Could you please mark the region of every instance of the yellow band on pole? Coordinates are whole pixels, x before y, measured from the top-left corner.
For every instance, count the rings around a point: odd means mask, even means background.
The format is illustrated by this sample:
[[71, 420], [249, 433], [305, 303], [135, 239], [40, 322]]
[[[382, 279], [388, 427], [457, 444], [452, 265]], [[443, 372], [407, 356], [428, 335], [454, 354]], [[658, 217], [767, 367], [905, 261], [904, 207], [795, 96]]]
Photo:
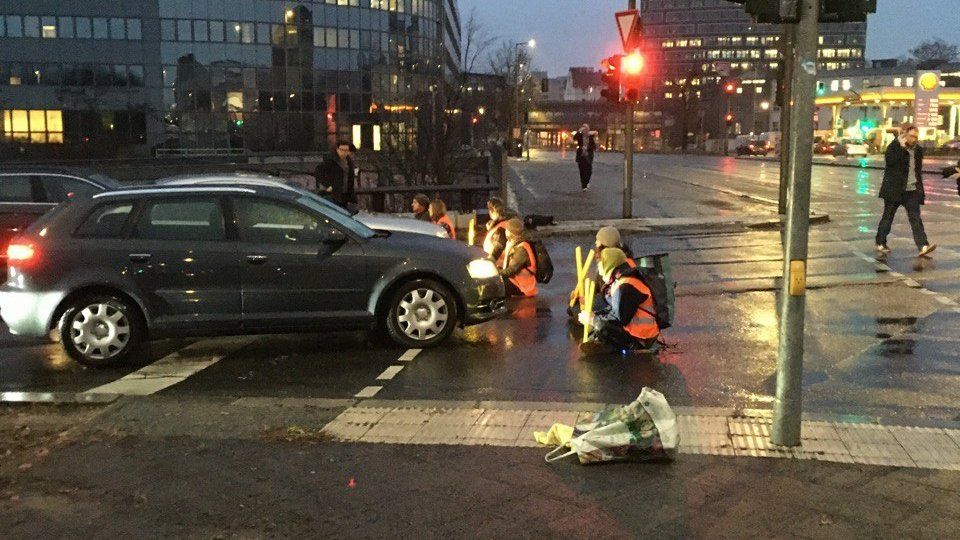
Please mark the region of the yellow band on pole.
[[569, 304], [571, 308], [575, 305], [582, 293], [582, 284], [581, 275], [583, 263], [582, 249], [581, 246], [575, 246], [575, 258], [577, 282], [571, 299]]
[[468, 245], [473, 246], [475, 242], [476, 230], [476, 218], [472, 218], [469, 222], [468, 239]]

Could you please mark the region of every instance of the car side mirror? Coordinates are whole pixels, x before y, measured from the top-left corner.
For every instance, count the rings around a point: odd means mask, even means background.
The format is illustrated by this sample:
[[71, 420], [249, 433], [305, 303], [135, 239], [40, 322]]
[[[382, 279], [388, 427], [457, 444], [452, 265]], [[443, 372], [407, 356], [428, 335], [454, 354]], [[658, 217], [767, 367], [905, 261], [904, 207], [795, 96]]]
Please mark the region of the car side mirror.
[[325, 234], [321, 240], [322, 245], [337, 247], [341, 246], [347, 242], [347, 236], [341, 231], [337, 229], [330, 229], [327, 234]]

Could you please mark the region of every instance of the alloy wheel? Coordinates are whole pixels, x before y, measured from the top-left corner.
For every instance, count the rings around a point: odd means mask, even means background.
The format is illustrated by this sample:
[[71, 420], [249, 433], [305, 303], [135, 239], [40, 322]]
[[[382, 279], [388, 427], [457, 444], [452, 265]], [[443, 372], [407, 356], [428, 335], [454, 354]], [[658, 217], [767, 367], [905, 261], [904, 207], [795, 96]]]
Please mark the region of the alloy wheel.
[[78, 311], [71, 322], [71, 339], [73, 344], [82, 355], [97, 360], [105, 360], [113, 357], [123, 352], [130, 340], [130, 322], [125, 314], [116, 306], [105, 303], [97, 303], [89, 305]]
[[427, 288], [417, 288], [407, 293], [400, 301], [397, 311], [397, 321], [400, 329], [405, 335], [414, 340], [421, 341], [428, 340], [441, 333], [448, 323], [449, 315], [447, 302], [441, 294], [434, 290]]

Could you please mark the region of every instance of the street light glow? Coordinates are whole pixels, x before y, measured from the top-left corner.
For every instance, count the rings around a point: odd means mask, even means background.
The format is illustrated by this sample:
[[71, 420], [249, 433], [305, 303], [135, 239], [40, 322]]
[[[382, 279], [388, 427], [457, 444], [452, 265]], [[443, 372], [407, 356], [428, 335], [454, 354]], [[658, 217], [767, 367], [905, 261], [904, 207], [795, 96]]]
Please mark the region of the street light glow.
[[530, 39], [527, 44], [530, 48], [535, 48], [536, 46], [536, 40], [534, 39]]
[[762, 110], [766, 111], [770, 109], [770, 104], [768, 101], [764, 101], [760, 103], [760, 106]]

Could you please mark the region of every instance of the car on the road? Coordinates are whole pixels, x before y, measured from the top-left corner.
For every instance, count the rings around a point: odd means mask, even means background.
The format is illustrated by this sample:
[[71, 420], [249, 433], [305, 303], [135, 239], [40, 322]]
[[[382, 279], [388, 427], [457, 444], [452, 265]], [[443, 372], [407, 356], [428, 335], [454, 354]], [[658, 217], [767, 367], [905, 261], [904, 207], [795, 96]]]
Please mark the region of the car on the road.
[[8, 245], [9, 267], [7, 283], [0, 289], [0, 315], [13, 334], [41, 337], [56, 329], [66, 353], [82, 364], [99, 367], [122, 363], [133, 355], [139, 343], [149, 338], [363, 329], [377, 326], [395, 342], [411, 349], [435, 346], [447, 338], [457, 325], [470, 325], [495, 318], [505, 312], [505, 290], [497, 268], [478, 248], [422, 234], [378, 232], [302, 193], [271, 186], [165, 186], [136, 187], [72, 198], [37, 221]]
[[11, 238], [22, 231], [48, 211], [70, 197], [77, 195], [87, 195], [115, 188], [119, 186], [117, 181], [105, 175], [84, 169], [29, 166], [0, 166], [0, 271], [5, 270], [7, 246]]
[[443, 227], [430, 222], [390, 214], [348, 210], [302, 187], [279, 176], [241, 172], [233, 173], [214, 173], [194, 175], [181, 175], [159, 179], [156, 184], [165, 185], [213, 185], [236, 186], [241, 185], [258, 186], [271, 186], [296, 192], [303, 196], [309, 197], [333, 211], [342, 213], [377, 231], [388, 231], [407, 232], [445, 238], [450, 237]]
[[836, 147], [836, 142], [831, 141], [822, 140], [814, 143], [813, 151], [815, 155], [833, 155]]
[[852, 157], [857, 156], [864, 157], [869, 155], [869, 150], [867, 145], [863, 140], [849, 139], [842, 139], [836, 143], [833, 151], [833, 155], [839, 157], [845, 156]]
[[757, 140], [750, 140], [740, 145], [736, 149], [736, 154], [739, 156], [765, 156], [773, 151], [768, 142]]
[[960, 152], [960, 139], [950, 141], [942, 145], [939, 150], [946, 153], [955, 153]]

